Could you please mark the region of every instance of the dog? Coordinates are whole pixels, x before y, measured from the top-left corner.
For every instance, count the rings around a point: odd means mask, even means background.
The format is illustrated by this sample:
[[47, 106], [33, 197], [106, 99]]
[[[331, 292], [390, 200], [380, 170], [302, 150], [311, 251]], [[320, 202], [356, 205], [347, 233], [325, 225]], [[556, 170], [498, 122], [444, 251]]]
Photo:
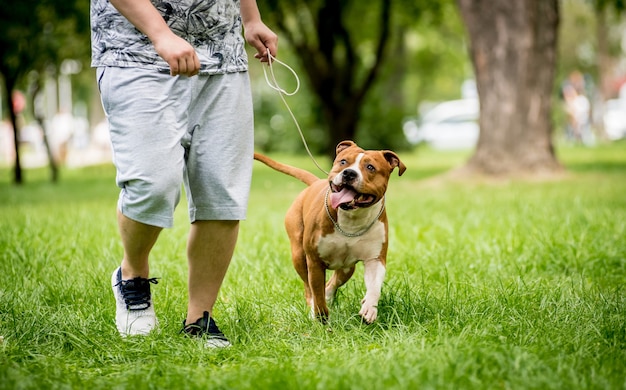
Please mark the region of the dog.
[[[365, 150], [349, 139], [338, 144], [336, 148], [336, 157], [327, 179], [321, 179], [308, 171], [277, 162], [259, 153], [253, 154], [255, 159], [278, 171], [294, 177], [305, 183], [308, 187], [302, 191], [289, 208], [285, 218], [285, 227], [290, 241], [293, 266], [304, 282], [306, 302], [311, 309], [311, 316], [326, 324], [329, 316], [327, 302], [331, 302], [337, 290], [352, 277], [357, 262], [363, 261], [366, 293], [361, 302], [360, 316], [368, 325], [376, 320], [378, 313], [378, 304], [386, 271], [386, 258], [388, 246], [388, 225], [384, 199], [390, 176], [393, 170], [398, 167], [400, 177], [407, 169], [396, 153], [388, 150]], [[326, 269], [335, 271], [326, 284]]]

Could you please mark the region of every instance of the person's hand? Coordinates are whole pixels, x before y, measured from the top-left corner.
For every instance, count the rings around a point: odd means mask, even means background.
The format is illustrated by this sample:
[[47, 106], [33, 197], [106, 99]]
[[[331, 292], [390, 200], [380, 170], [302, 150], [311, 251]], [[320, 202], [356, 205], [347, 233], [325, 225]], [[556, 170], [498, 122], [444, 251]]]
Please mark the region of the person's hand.
[[260, 21], [255, 23], [250, 23], [245, 26], [245, 40], [258, 52], [253, 56], [263, 62], [269, 62], [267, 53], [270, 52], [273, 57], [277, 57], [278, 40], [278, 36], [263, 23]]
[[192, 46], [186, 41], [173, 33], [169, 33], [153, 41], [156, 52], [169, 64], [171, 76], [182, 75], [191, 77], [199, 73], [200, 67], [200, 62], [197, 54]]

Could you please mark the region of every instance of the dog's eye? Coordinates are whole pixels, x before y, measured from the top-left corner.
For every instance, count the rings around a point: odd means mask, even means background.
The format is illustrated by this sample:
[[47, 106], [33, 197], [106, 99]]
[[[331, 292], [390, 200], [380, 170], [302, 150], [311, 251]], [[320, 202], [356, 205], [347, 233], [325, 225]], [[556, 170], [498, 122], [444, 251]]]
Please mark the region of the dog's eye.
[[365, 167], [371, 172], [375, 172], [376, 170], [376, 168], [371, 164], [369, 164]]
[[340, 165], [346, 165], [347, 163], [348, 162], [344, 159], [343, 159], [340, 161]]

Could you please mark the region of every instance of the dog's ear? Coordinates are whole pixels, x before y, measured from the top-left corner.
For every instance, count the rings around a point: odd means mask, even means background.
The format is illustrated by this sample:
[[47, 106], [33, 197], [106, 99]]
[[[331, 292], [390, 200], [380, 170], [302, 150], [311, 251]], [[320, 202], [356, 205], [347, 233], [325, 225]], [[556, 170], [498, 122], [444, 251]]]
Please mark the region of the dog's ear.
[[397, 155], [397, 154], [391, 151], [383, 151], [383, 155], [387, 161], [388, 161], [391, 166], [392, 170], [396, 167], [398, 167], [399, 171], [399, 176], [400, 176], [405, 172], [406, 168], [406, 167], [401, 161]]
[[341, 142], [336, 146], [336, 153], [337, 155], [342, 151], [350, 147], [355, 146], [357, 144], [350, 140], [346, 140]]

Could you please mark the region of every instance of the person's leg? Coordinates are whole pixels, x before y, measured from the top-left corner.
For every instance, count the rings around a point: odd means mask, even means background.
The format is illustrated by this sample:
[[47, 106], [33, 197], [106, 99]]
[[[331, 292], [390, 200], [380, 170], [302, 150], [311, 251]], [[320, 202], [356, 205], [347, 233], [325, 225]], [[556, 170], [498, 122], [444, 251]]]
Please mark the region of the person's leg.
[[116, 303], [116, 325], [121, 335], [148, 334], [157, 324], [149, 285], [158, 283], [156, 278], [149, 278], [149, 256], [162, 228], [173, 226], [173, 213], [179, 199], [184, 167], [184, 150], [180, 142], [187, 129], [187, 117], [186, 106], [190, 99], [185, 80], [134, 68], [98, 68], [98, 79], [103, 105], [108, 119], [117, 183], [121, 190], [118, 202], [118, 226], [124, 252], [121, 264], [113, 273], [111, 280]]
[[149, 274], [149, 264], [148, 260], [149, 254], [157, 239], [162, 228], [135, 221], [125, 216], [118, 210], [117, 214], [118, 226], [124, 250], [124, 256], [121, 265], [122, 279], [127, 280], [139, 277], [144, 278], [148, 278]]
[[116, 325], [119, 332], [122, 336], [137, 335], [145, 335], [157, 326], [157, 319], [152, 302], [150, 283], [156, 283], [156, 279], [148, 279], [149, 271], [149, 264], [148, 259], [150, 251], [154, 245], [162, 228], [135, 221], [125, 216], [118, 209], [118, 226], [124, 251], [124, 255], [121, 266], [114, 271], [112, 277], [112, 284], [116, 305]]
[[237, 239], [240, 221], [245, 219], [251, 179], [254, 147], [252, 105], [248, 73], [236, 73], [224, 75], [200, 76], [194, 78], [193, 98], [189, 117], [190, 131], [183, 139], [186, 155], [185, 187], [188, 200], [190, 220], [192, 224], [188, 243], [189, 287], [188, 311], [183, 331], [188, 335], [208, 338], [206, 345], [210, 347], [222, 347], [230, 345], [211, 317], [217, 297], [232, 257]]
[[186, 323], [193, 323], [203, 316], [204, 311], [208, 311], [211, 315], [218, 294], [231, 260], [237, 239], [239, 226], [239, 221], [196, 221], [191, 226], [187, 250], [189, 267], [189, 299]]

